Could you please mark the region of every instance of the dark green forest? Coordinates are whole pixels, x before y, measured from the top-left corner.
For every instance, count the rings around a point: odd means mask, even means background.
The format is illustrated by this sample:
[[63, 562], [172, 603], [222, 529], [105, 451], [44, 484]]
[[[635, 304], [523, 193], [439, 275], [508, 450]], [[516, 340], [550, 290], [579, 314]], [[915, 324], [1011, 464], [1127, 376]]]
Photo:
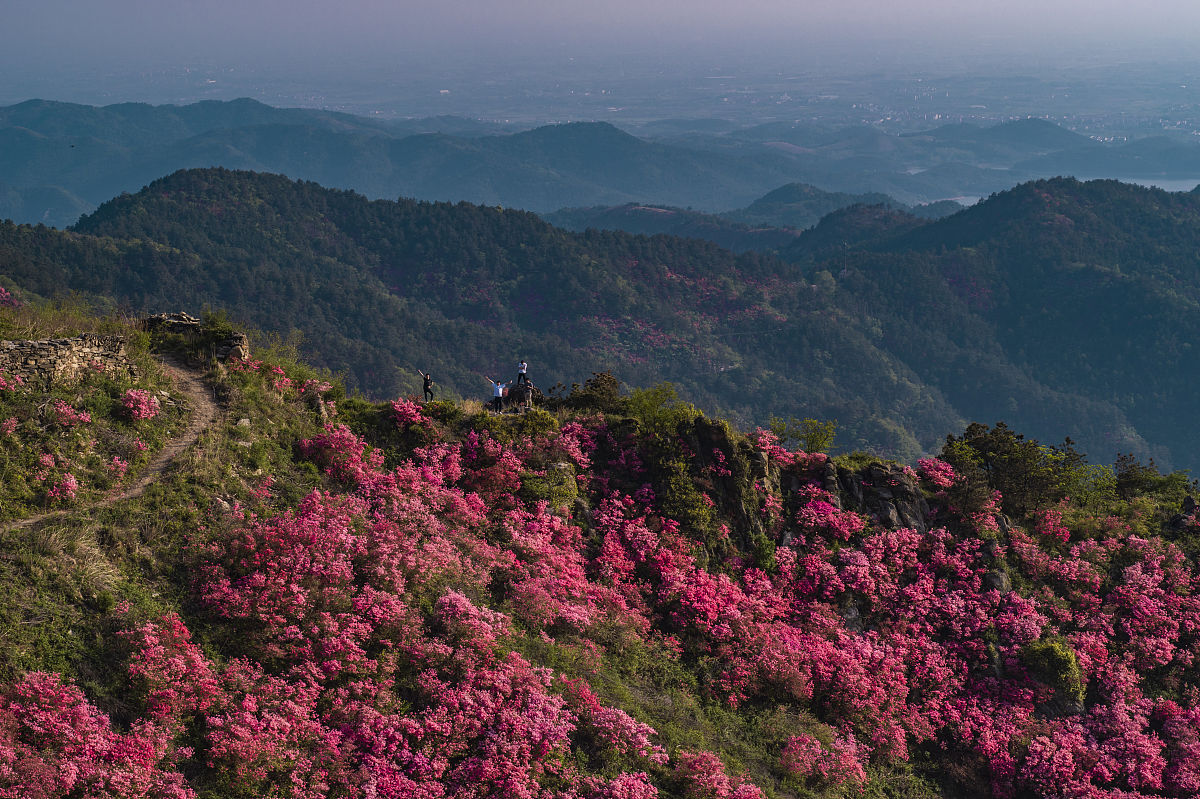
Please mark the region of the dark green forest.
[[6, 223], [0, 230], [0, 271], [19, 289], [50, 296], [67, 291], [109, 296], [135, 310], [225, 310], [231, 317], [298, 343], [311, 360], [345, 374], [350, 385], [379, 398], [419, 392], [418, 368], [432, 372], [444, 396], [485, 397], [485, 377], [508, 378], [523, 357], [540, 388], [584, 382], [596, 372], [610, 371], [631, 387], [671, 381], [681, 397], [746, 427], [778, 419], [839, 419], [835, 447], [907, 458], [937, 449], [945, 435], [971, 421], [1006, 422], [1046, 441], [1069, 437], [1096, 462], [1111, 462], [1119, 452], [1156, 460], [1163, 468], [1187, 468], [1199, 441], [1186, 422], [1198, 375], [1189, 354], [1199, 320], [1197, 262], [1200, 198], [1120, 184], [1059, 179], [1022, 185], [936, 222], [879, 206], [858, 206], [829, 215], [778, 254], [731, 253], [706, 241], [605, 231], [566, 232], [526, 212], [466, 204], [379, 201], [273, 175], [209, 169], [181, 171], [105, 204], [68, 232]]

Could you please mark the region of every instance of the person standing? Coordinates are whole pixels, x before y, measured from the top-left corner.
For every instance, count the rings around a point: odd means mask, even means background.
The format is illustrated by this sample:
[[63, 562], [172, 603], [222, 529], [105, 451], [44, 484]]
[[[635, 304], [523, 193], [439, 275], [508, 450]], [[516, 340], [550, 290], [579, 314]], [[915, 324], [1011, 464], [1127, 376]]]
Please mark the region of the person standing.
[[418, 373], [422, 375], [423, 379], [423, 389], [425, 401], [427, 402], [433, 400], [433, 388], [434, 382], [430, 374], [418, 369]]
[[499, 383], [485, 376], [485, 379], [492, 384], [494, 393], [493, 396], [493, 408], [495, 412], [502, 413], [503, 409], [503, 404], [504, 390], [508, 387], [509, 383]]
[[518, 370], [516, 382], [516, 385], [520, 385], [528, 383], [527, 371], [528, 367], [527, 362], [521, 360], [518, 365]]

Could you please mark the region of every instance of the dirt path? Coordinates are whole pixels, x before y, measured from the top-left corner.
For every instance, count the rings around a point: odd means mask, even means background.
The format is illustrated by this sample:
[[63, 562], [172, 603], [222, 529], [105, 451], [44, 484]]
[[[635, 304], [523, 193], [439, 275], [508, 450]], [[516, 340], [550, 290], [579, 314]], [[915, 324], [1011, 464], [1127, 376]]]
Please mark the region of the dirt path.
[[164, 371], [170, 376], [176, 390], [186, 396], [191, 417], [187, 427], [178, 435], [169, 441], [160, 452], [155, 455], [137, 481], [118, 493], [109, 493], [89, 505], [48, 512], [18, 520], [8, 525], [13, 530], [31, 527], [46, 520], [62, 516], [84, 512], [91, 508], [103, 507], [119, 501], [140, 496], [163, 473], [173, 460], [196, 442], [203, 431], [215, 423], [220, 413], [219, 407], [210, 388], [204, 382], [200, 373], [175, 356], [165, 355], [159, 358]]

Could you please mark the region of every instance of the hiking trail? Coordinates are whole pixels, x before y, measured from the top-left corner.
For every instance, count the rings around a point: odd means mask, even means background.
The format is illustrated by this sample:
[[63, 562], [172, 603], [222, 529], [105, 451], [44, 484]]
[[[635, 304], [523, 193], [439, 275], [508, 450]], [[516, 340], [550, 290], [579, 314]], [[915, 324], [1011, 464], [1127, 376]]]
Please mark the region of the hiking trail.
[[153, 458], [136, 481], [118, 492], [109, 492], [93, 502], [80, 506], [49, 511], [3, 524], [8, 530], [28, 528], [50, 519], [68, 515], [84, 513], [95, 508], [105, 507], [120, 501], [141, 496], [153, 481], [162, 475], [170, 464], [197, 441], [201, 433], [218, 419], [220, 410], [211, 388], [202, 380], [202, 374], [175, 355], [159, 355], [159, 362], [179, 393], [186, 397], [190, 419], [185, 429], [169, 441]]

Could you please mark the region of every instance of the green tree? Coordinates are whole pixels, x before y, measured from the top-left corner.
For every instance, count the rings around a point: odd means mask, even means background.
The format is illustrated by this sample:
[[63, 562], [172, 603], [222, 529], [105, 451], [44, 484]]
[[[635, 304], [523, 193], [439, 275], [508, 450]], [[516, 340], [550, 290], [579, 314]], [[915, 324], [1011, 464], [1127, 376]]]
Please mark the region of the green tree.
[[802, 451], [809, 452], [822, 452], [827, 453], [832, 449], [836, 433], [837, 419], [819, 420], [811, 418], [797, 419], [793, 417], [786, 421], [773, 416], [769, 423], [769, 428], [779, 439], [782, 444], [794, 440]]
[[[968, 478], [968, 483], [979, 484], [1001, 492], [1003, 512], [1019, 518], [1066, 497], [1070, 486], [1078, 484], [1086, 467], [1086, 458], [1074, 449], [1073, 442], [1068, 438], [1058, 447], [1046, 446], [1013, 431], [1002, 421], [991, 427], [978, 423], [971, 423], [960, 437], [948, 436], [939, 456]], [[968, 507], [974, 507], [981, 498], [972, 496]]]

